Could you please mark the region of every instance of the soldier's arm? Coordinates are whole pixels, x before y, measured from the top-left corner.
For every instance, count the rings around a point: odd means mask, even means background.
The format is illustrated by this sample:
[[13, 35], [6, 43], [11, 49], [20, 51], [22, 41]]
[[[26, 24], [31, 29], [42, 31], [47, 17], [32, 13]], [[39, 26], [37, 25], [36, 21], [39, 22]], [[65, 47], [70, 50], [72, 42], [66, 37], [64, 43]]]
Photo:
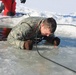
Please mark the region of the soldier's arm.
[[7, 39], [9, 43], [13, 46], [17, 48], [24, 49], [23, 45], [24, 47], [24, 41], [25, 43], [26, 36], [28, 33], [30, 29], [30, 28], [26, 23], [26, 26], [24, 22], [23, 24], [22, 24], [18, 26], [18, 25], [14, 28], [13, 28], [8, 36], [8, 39]]
[[54, 34], [50, 35], [49, 37], [45, 36], [44, 39], [49, 43], [55, 46], [58, 46], [60, 43], [60, 39], [59, 38], [54, 36]]
[[45, 39], [48, 43], [52, 43], [53, 38], [55, 37], [53, 33], [52, 35], [48, 36], [50, 37], [44, 36], [44, 41]]

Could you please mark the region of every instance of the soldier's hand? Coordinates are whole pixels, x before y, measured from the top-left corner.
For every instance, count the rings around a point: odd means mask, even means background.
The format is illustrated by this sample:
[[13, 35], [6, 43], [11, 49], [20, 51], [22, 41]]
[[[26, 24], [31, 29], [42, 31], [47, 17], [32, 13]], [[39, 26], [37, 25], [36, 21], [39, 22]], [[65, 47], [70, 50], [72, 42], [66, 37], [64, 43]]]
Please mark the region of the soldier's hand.
[[25, 41], [24, 45], [24, 49], [28, 50], [32, 50], [33, 46], [33, 41], [32, 40], [28, 40], [26, 41]]
[[52, 42], [54, 46], [58, 46], [60, 43], [60, 39], [57, 37], [56, 36], [53, 40], [53, 42]]

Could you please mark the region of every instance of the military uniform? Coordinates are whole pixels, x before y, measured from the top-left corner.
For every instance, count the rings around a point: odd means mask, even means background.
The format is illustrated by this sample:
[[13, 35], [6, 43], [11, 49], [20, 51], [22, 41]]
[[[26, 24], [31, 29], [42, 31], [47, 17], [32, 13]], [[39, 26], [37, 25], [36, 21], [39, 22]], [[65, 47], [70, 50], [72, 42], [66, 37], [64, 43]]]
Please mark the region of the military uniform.
[[39, 29], [40, 29], [40, 25], [42, 21], [43, 20], [46, 18], [38, 17], [27, 17], [29, 18], [25, 18], [25, 19], [18, 23], [18, 25], [17, 25], [13, 28], [9, 34], [7, 39], [9, 43], [13, 45], [13, 46], [17, 48], [24, 49], [24, 47], [23, 46], [25, 41], [29, 39], [34, 40], [36, 38], [36, 34], [38, 39], [38, 37], [41, 38], [43, 37], [40, 32]]

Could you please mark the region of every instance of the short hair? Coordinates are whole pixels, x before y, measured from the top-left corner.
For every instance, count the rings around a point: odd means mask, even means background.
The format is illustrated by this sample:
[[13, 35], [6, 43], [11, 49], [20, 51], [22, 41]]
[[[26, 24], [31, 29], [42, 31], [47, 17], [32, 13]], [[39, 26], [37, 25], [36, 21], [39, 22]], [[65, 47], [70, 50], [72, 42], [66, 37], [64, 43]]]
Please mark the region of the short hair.
[[47, 19], [43, 20], [43, 24], [49, 27], [50, 28], [52, 33], [54, 33], [56, 29], [57, 25], [57, 24], [54, 18], [50, 17], [52, 18], [45, 18]]

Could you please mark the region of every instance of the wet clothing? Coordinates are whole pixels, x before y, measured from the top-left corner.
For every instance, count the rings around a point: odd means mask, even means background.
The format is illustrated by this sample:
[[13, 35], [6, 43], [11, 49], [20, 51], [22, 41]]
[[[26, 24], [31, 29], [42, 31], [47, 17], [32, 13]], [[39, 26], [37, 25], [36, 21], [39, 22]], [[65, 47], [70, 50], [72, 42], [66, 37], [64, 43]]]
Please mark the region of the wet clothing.
[[[29, 17], [27, 18], [26, 18], [20, 22], [13, 28], [9, 34], [7, 39], [9, 43], [13, 45], [13, 46], [17, 48], [24, 49], [24, 47], [23, 46], [25, 41], [30, 39], [31, 40], [35, 41], [36, 37], [42, 39], [38, 41], [40, 42], [44, 37], [44, 36], [41, 35], [40, 31], [40, 27], [42, 20], [46, 19], [45, 18], [39, 17]], [[45, 37], [45, 38], [46, 38], [47, 37]]]
[[4, 11], [3, 15], [8, 16], [14, 16], [16, 12], [15, 11], [16, 7], [16, 3], [15, 0], [2, 0], [3, 3], [5, 8], [4, 7]]

